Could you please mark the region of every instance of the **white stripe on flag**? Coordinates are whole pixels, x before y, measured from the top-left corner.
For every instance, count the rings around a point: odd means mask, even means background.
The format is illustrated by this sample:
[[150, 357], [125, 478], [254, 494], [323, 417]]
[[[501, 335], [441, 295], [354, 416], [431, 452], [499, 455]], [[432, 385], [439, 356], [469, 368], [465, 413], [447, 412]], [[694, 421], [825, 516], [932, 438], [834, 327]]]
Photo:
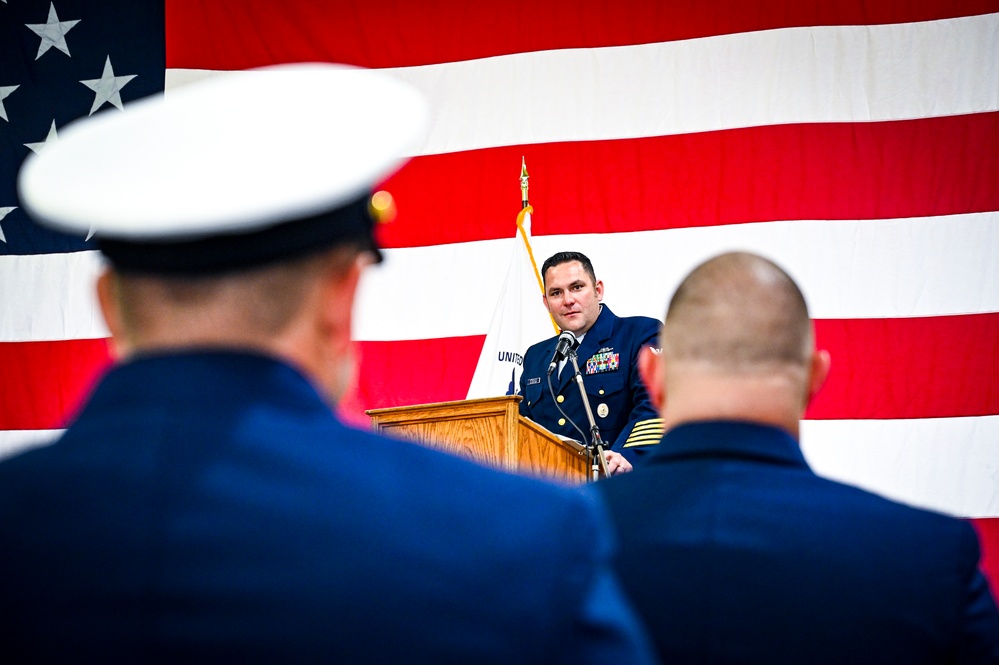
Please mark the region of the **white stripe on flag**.
[[[833, 26], [790, 28], [632, 46], [555, 50], [388, 70], [419, 87], [428, 97], [436, 117], [424, 147], [415, 154], [433, 154], [509, 145], [656, 136], [775, 124], [880, 121], [966, 114], [999, 109], [999, 13], [947, 20], [870, 26]], [[166, 90], [218, 72], [174, 69], [167, 70]]]
[[[661, 319], [668, 299], [684, 274], [703, 259], [730, 248], [761, 252], [783, 266], [801, 283], [814, 318], [842, 319], [935, 316], [999, 311], [999, 270], [995, 270], [995, 248], [999, 243], [999, 213], [974, 214], [894, 220], [776, 222], [611, 234], [535, 236], [531, 240], [539, 263], [556, 251], [574, 249], [589, 255], [606, 287], [608, 304], [620, 315], [646, 315]], [[364, 274], [357, 303], [354, 338], [366, 342], [482, 335], [486, 333], [505, 278], [504, 270], [518, 240], [509, 239], [385, 250], [387, 260]], [[108, 334], [97, 306], [92, 284], [102, 265], [96, 251], [65, 254], [0, 257], [0, 341], [30, 341], [103, 338]], [[420, 289], [399, 290], [399, 284], [410, 284], [418, 274]], [[537, 311], [545, 312], [538, 297]]]
[[803, 421], [801, 429], [802, 450], [813, 469], [820, 475], [861, 487], [899, 501], [963, 517], [989, 517], [999, 515], [999, 496], [996, 492], [996, 479], [999, 475], [999, 416], [908, 420], [841, 420]]
[[0, 256], [0, 342], [8, 342], [103, 338], [109, 335], [98, 307], [94, 286], [104, 262], [97, 251], [78, 252], [47, 255], [12, 255]]
[[[722, 251], [739, 249], [759, 252], [783, 266], [801, 285], [814, 318], [842, 319], [935, 316], [999, 311], [999, 270], [993, 269], [999, 229], [999, 212], [937, 218], [855, 221], [791, 221], [627, 233], [533, 237], [533, 248], [539, 263], [556, 251], [577, 250], [589, 255], [606, 288], [605, 300], [617, 315], [645, 315], [661, 319], [670, 295], [684, 275], [699, 262]], [[355, 339], [383, 341], [486, 334], [503, 283], [505, 262], [510, 255], [512, 239], [425, 247], [386, 250], [386, 261], [367, 273], [363, 279], [355, 317]], [[419, 274], [421, 288], [400, 291], [397, 285], [409, 282]], [[544, 312], [539, 298], [537, 310]]]

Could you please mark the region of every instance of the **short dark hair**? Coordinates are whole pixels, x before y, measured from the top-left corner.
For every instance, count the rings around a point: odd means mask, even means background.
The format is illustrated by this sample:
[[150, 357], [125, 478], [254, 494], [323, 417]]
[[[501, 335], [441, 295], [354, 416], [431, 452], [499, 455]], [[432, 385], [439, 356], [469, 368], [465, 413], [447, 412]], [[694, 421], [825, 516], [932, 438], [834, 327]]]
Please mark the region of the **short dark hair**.
[[575, 261], [579, 262], [594, 284], [596, 283], [595, 273], [591, 262], [588, 257], [579, 252], [558, 252], [547, 259], [543, 264], [542, 271], [542, 279], [546, 284], [546, 276], [549, 269], [561, 264]]

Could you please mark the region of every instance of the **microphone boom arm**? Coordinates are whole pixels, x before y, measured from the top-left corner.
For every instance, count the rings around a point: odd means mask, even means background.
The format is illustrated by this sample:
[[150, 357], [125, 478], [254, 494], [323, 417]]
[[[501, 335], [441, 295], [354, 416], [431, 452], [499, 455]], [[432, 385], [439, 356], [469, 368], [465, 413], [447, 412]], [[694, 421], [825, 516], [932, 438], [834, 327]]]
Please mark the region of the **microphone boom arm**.
[[579, 370], [575, 348], [569, 350], [568, 355], [574, 370], [573, 378], [578, 386], [590, 428], [591, 441], [587, 448], [591, 463], [591, 481], [597, 481], [601, 473], [606, 477], [610, 477], [604, 453], [604, 444], [595, 421], [585, 388], [582, 376]]

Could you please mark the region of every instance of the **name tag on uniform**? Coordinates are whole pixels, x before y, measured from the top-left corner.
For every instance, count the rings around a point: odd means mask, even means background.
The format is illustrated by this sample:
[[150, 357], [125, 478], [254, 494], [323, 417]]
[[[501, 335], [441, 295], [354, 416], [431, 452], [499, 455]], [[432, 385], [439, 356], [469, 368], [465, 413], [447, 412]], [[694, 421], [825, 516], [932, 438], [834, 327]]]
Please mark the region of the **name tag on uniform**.
[[598, 353], [589, 358], [586, 363], [586, 373], [587, 375], [612, 371], [616, 371], [620, 365], [619, 353], [611, 351], [607, 351]]
[[539, 377], [534, 377], [536, 378], [531, 378], [527, 379], [526, 384], [528, 386], [538, 384], [542, 383], [541, 382], [541, 378]]

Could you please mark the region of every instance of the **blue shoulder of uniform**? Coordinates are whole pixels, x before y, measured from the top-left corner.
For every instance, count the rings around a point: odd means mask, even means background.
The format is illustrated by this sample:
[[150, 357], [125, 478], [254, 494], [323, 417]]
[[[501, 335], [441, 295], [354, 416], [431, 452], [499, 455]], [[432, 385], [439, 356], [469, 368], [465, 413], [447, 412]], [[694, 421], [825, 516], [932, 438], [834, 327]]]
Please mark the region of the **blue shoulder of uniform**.
[[658, 319], [642, 316], [636, 316], [620, 319], [629, 329], [633, 337], [641, 338], [645, 344], [653, 343], [658, 347], [658, 336], [662, 324]]

